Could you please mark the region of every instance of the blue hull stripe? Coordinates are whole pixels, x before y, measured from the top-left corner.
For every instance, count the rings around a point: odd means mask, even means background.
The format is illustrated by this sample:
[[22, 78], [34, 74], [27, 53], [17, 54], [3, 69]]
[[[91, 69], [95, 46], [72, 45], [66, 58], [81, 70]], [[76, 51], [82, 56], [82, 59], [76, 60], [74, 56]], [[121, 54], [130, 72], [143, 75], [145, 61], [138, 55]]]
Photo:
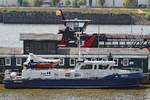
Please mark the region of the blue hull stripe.
[[6, 80], [5, 79], [4, 84], [6, 88], [68, 88], [66, 87], [71, 88], [93, 88], [110, 87], [120, 87], [135, 86], [139, 85], [142, 78], [143, 77], [142, 74], [137, 74], [139, 75], [138, 77], [135, 75], [130, 75], [133, 77], [130, 77], [122, 78], [118, 76], [119, 77], [114, 77], [117, 75], [111, 75], [101, 79], [67, 79], [51, 80], [43, 80], [39, 79], [33, 80]]

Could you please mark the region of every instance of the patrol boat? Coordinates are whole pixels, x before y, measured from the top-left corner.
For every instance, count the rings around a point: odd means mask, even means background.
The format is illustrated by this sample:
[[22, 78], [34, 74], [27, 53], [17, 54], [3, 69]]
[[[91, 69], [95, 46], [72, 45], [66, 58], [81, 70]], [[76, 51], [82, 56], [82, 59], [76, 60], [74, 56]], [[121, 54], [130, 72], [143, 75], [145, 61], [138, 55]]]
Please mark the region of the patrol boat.
[[124, 87], [137, 86], [141, 83], [140, 82], [144, 75], [142, 71], [132, 70], [125, 70], [113, 68], [113, 67], [115, 63], [114, 61], [93, 61], [83, 60], [79, 59], [73, 69], [67, 69], [61, 68], [59, 69], [54, 67], [52, 68], [38, 68], [32, 67], [31, 59], [29, 62], [30, 55], [29, 54], [28, 60], [24, 63], [24, 67], [22, 71], [22, 75], [20, 76], [15, 72], [11, 72], [8, 70], [5, 71], [5, 73], [4, 84], [5, 88], [105, 88]]

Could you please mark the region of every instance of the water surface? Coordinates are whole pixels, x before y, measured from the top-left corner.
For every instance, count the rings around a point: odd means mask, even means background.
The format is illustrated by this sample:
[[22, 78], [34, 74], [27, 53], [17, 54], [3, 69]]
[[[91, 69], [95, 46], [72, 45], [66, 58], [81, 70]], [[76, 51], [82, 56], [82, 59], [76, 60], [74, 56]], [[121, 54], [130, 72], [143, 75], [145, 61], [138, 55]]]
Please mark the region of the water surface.
[[[35, 24], [4, 24], [0, 23], [0, 48], [1, 46], [8, 47], [22, 47], [22, 41], [20, 41], [20, 36], [19, 38], [20, 33], [35, 33], [39, 34], [46, 33], [52, 33], [57, 34], [59, 29], [62, 25], [57, 25]], [[89, 25], [87, 28], [86, 33], [90, 34], [97, 33], [117, 33], [122, 34], [122, 33], [139, 34], [149, 34], [150, 32], [150, 26], [148, 25]]]
[[148, 88], [141, 88], [123, 89], [6, 89], [2, 86], [4, 85], [0, 85], [0, 100], [150, 100], [150, 89]]

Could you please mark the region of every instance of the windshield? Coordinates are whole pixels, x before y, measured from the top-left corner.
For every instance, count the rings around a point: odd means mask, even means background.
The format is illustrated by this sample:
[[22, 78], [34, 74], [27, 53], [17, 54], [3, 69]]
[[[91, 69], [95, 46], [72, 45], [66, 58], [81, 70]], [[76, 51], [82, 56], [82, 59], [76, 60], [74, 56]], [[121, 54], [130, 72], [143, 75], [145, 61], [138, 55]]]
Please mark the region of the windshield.
[[107, 69], [109, 66], [110, 65], [98, 65], [98, 69]]
[[92, 69], [92, 65], [84, 65], [80, 67], [82, 68], [80, 69]]

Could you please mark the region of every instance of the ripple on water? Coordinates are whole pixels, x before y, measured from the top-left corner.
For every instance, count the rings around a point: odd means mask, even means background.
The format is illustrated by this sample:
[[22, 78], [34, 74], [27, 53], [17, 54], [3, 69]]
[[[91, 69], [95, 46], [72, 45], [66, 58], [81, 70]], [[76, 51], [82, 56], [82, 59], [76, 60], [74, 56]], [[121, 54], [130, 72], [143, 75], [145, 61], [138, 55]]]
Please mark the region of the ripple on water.
[[0, 100], [150, 100], [148, 94], [150, 93], [150, 89], [4, 89], [2, 84], [1, 86], [0, 84]]

